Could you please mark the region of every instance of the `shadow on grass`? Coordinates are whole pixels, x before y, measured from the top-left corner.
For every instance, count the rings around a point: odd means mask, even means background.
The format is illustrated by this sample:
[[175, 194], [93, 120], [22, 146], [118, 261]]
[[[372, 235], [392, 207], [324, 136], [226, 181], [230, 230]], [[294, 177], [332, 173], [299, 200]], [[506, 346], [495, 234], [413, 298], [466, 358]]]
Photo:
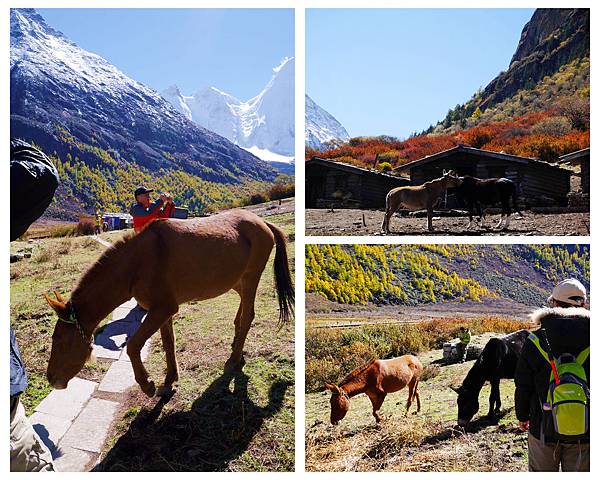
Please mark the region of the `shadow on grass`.
[[[496, 414], [493, 418], [483, 416], [471, 422], [464, 428], [457, 426], [457, 425], [449, 427], [435, 434], [424, 438], [421, 444], [426, 444], [433, 445], [466, 434], [472, 434], [477, 433], [486, 428], [493, 425], [497, 425], [501, 419], [505, 417], [512, 409], [505, 409]], [[510, 431], [512, 429], [505, 429], [506, 431]]]
[[[241, 371], [224, 374], [215, 380], [193, 404], [190, 410], [160, 414], [171, 397], [162, 397], [152, 409], [141, 411], [130, 425], [128, 431], [120, 438], [95, 470], [100, 471], [226, 471], [231, 462], [243, 454], [254, 437], [261, 429], [265, 420], [277, 413], [282, 407], [286, 390], [290, 385], [289, 381], [277, 380], [270, 386], [268, 406], [264, 407], [258, 406], [248, 398], [248, 376]], [[233, 383], [233, 391], [229, 390]]]

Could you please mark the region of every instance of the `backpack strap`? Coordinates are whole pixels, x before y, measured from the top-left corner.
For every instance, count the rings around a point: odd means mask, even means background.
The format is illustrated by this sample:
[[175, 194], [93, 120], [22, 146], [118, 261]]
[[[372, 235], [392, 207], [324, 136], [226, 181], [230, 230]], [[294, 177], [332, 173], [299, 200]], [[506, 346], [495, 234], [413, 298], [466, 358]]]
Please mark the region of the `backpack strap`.
[[590, 353], [590, 347], [588, 347], [582, 351], [578, 354], [576, 358], [576, 362], [580, 365], [583, 365], [588, 358]]
[[[541, 344], [539, 337], [537, 337], [534, 333], [530, 333], [528, 337], [531, 342], [535, 345], [540, 352], [544, 359], [549, 363], [551, 363], [548, 353], [545, 351]], [[588, 349], [588, 354], [589, 352], [589, 347]]]

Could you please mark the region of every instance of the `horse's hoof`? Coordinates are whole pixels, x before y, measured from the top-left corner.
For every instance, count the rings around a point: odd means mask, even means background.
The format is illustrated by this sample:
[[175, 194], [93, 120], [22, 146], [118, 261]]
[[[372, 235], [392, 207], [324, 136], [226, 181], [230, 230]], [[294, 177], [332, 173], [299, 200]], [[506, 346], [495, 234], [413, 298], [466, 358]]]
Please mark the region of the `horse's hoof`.
[[156, 388], [154, 383], [153, 381], [149, 381], [144, 385], [140, 385], [141, 390], [150, 398], [154, 396], [156, 392]]
[[170, 396], [176, 392], [176, 389], [171, 385], [161, 385], [156, 391], [156, 396], [161, 397], [165, 397]]

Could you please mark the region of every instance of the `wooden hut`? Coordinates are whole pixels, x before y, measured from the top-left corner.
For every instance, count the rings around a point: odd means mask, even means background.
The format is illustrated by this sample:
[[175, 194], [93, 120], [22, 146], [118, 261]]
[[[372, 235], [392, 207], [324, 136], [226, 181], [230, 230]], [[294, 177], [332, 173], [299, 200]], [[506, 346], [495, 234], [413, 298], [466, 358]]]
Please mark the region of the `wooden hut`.
[[584, 194], [590, 194], [590, 148], [588, 148], [573, 152], [559, 157], [558, 164], [567, 164], [580, 167], [581, 183], [581, 192]]
[[[444, 170], [454, 169], [459, 176], [468, 175], [480, 178], [493, 178], [504, 177], [513, 180], [517, 185], [520, 201], [529, 206], [563, 206], [567, 204], [567, 195], [570, 190], [570, 180], [571, 172], [564, 168], [531, 158], [522, 157], [501, 152], [489, 151], [463, 145], [459, 145], [448, 150], [405, 164], [394, 169], [394, 173], [399, 174], [409, 175], [411, 185], [417, 185], [441, 176]], [[455, 206], [451, 197], [447, 207]]]
[[306, 208], [326, 208], [333, 206], [351, 208], [385, 208], [385, 199], [388, 192], [395, 187], [404, 186], [410, 184], [408, 179], [382, 172], [317, 157], [313, 157], [305, 163]]

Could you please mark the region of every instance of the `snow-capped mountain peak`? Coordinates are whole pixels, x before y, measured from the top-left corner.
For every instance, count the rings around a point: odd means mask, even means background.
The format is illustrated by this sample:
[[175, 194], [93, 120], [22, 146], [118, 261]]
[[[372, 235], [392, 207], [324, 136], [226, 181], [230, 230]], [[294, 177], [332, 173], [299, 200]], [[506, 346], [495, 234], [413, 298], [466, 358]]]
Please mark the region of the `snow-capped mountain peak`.
[[340, 143], [349, 140], [350, 136], [338, 120], [317, 104], [306, 94], [305, 97], [305, 121], [306, 125], [305, 136], [305, 146], [319, 150], [323, 148], [328, 143]]
[[[10, 20], [10, 82], [11, 135], [34, 141], [44, 149], [62, 155], [69, 154], [93, 165], [99, 161], [94, 148], [110, 151], [129, 162], [135, 162], [152, 171], [162, 168], [182, 169], [211, 181], [230, 182], [245, 176], [260, 179], [273, 177], [274, 173], [271, 167], [226, 139], [191, 122], [175, 108], [154, 90], [130, 78], [101, 56], [82, 49], [64, 35], [50, 27], [34, 9], [11, 9]], [[177, 87], [169, 87], [171, 97], [182, 97]]]
[[181, 113], [191, 112], [191, 119], [196, 123], [227, 138], [243, 148], [257, 152], [271, 152], [277, 156], [294, 157], [294, 58], [285, 57], [280, 64], [273, 68], [273, 76], [263, 90], [251, 99], [243, 101], [213, 86], [203, 87], [190, 96], [175, 94], [171, 87], [161, 94]]

